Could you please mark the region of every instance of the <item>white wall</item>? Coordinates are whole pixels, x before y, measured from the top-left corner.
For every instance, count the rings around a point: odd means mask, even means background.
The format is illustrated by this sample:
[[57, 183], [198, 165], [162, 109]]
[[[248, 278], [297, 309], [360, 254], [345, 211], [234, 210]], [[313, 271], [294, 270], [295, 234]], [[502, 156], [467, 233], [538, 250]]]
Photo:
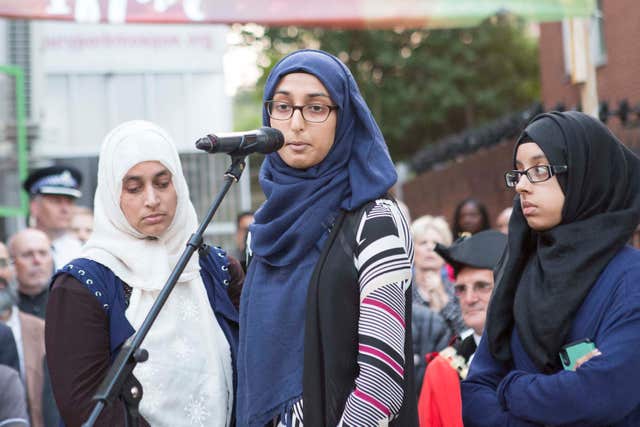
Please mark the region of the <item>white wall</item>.
[[232, 129], [232, 99], [225, 94], [222, 61], [226, 45], [227, 26], [173, 25], [103, 25], [51, 22], [34, 23], [35, 47], [43, 82], [42, 100], [37, 106], [42, 127], [41, 137], [31, 153], [36, 157], [70, 157], [97, 154], [102, 139], [107, 132], [121, 122], [134, 119], [147, 119], [155, 122], [169, 131], [181, 151], [194, 151], [194, 141], [206, 133], [228, 131]]
[[0, 64], [7, 64], [7, 20], [3, 18], [4, 19], [0, 19]]
[[[189, 180], [191, 195], [198, 214], [202, 217], [222, 181], [222, 174], [229, 162], [227, 156], [211, 156], [195, 150], [195, 141], [207, 133], [232, 131], [232, 98], [225, 94], [223, 58], [226, 48], [227, 27], [210, 25], [110, 25], [33, 21], [32, 26], [33, 53], [32, 88], [38, 88], [31, 115], [40, 127], [40, 136], [30, 150], [30, 164], [54, 161], [69, 164], [75, 158], [78, 165], [86, 168], [84, 189], [89, 196], [95, 191], [94, 163], [103, 138], [110, 129], [126, 120], [145, 119], [156, 122], [171, 134], [183, 155], [183, 169]], [[240, 185], [234, 186], [206, 234], [208, 241], [231, 244], [231, 234], [235, 228], [234, 218], [238, 211], [250, 208], [248, 175]]]

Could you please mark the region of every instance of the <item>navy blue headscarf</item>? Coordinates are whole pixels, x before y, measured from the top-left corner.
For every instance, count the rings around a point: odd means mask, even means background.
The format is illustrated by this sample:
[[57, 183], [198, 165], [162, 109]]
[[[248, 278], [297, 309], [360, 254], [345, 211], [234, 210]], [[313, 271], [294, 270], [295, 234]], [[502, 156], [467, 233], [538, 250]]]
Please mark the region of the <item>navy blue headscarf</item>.
[[[253, 257], [246, 277], [241, 300], [237, 408], [239, 426], [263, 426], [276, 416], [284, 414], [302, 396], [302, 381], [305, 305], [309, 281], [330, 227], [341, 210], [351, 211], [385, 194], [396, 181], [397, 176], [382, 135], [348, 68], [334, 56], [319, 50], [301, 50], [286, 56], [271, 71], [264, 90], [264, 101], [271, 99], [280, 81], [285, 75], [298, 72], [314, 75], [322, 82], [338, 109], [330, 114], [337, 114], [334, 144], [325, 158], [317, 165], [305, 170], [292, 168], [286, 165], [276, 152], [265, 157], [259, 179], [267, 200], [255, 214], [255, 223], [250, 227]], [[269, 127], [270, 121], [267, 112], [263, 109], [263, 123]]]

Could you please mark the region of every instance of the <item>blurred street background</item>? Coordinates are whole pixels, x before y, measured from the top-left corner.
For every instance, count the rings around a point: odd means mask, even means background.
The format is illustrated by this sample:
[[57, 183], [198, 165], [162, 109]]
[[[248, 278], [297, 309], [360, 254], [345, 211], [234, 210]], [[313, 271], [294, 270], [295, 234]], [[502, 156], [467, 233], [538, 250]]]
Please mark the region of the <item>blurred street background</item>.
[[[401, 177], [394, 194], [406, 203], [413, 218], [429, 213], [451, 218], [457, 202], [471, 196], [484, 202], [492, 219], [512, 201], [513, 193], [504, 188], [502, 172], [510, 167], [514, 138], [532, 116], [542, 111], [577, 109], [600, 117], [631, 149], [640, 150], [640, 56], [634, 42], [640, 38], [640, 3], [633, 0], [446, 1], [436, 0], [383, 2], [376, 0], [340, 1], [169, 0], [1, 0], [0, 5], [0, 189], [0, 235], [3, 240], [26, 225], [27, 197], [19, 185], [29, 169], [54, 164], [72, 164], [84, 173], [82, 206], [92, 207], [99, 148], [105, 133], [122, 121], [148, 118], [168, 130], [177, 142], [196, 208], [201, 216], [215, 194], [230, 159], [223, 155], [209, 155], [195, 151], [194, 141], [208, 133], [247, 130], [261, 127], [261, 88], [271, 67], [284, 55], [299, 48], [319, 48], [337, 55], [352, 71], [383, 132]], [[226, 199], [208, 231], [207, 240], [232, 246], [238, 212], [256, 209], [264, 199], [256, 179], [262, 157], [252, 156], [245, 176]]]

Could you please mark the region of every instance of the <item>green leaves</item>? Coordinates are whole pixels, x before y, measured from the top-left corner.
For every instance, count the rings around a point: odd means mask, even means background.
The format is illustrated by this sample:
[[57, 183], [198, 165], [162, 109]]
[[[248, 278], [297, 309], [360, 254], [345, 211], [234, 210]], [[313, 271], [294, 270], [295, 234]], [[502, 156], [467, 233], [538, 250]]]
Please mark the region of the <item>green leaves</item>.
[[351, 70], [384, 135], [395, 160], [407, 159], [421, 147], [446, 135], [483, 124], [504, 114], [525, 108], [539, 98], [538, 48], [536, 39], [528, 35], [525, 23], [510, 16], [491, 17], [475, 28], [436, 30], [398, 28], [394, 30], [335, 30], [286, 27], [267, 29], [261, 37], [264, 47], [264, 73], [259, 85], [260, 89], [270, 69], [280, 57], [294, 50], [307, 47], [320, 48], [334, 54], [344, 61]]

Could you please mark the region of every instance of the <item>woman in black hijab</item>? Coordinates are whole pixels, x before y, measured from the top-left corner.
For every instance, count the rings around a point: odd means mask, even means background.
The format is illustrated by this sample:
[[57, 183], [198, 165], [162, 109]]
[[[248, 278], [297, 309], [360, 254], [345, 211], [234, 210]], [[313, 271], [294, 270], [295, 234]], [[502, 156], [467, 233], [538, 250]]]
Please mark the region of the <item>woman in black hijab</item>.
[[[640, 345], [640, 252], [626, 245], [640, 218], [640, 160], [626, 148], [597, 120], [579, 112], [554, 113], [537, 116], [527, 127], [516, 144], [513, 170], [505, 174], [507, 185], [517, 191], [509, 227], [508, 246], [496, 270], [496, 288], [489, 307], [485, 332], [472, 364], [470, 374], [462, 386], [464, 426], [595, 425], [640, 426], [640, 359], [636, 356]], [[577, 369], [564, 369], [559, 355], [562, 347], [585, 339], [594, 343], [594, 349], [579, 360]]]

